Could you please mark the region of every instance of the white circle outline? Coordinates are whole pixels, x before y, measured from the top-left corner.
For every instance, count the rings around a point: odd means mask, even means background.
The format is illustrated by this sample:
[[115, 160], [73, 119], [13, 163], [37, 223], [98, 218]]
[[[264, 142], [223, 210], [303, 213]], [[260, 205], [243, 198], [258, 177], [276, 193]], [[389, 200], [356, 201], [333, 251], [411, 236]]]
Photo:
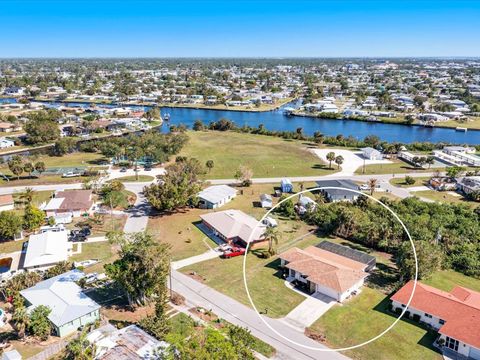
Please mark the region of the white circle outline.
[[[280, 201], [274, 206], [266, 212], [264, 216], [260, 219], [252, 230], [248, 240], [243, 261], [243, 270], [242, 268], [245, 289], [251, 305], [258, 316], [267, 327], [279, 336], [293, 344], [311, 350], [326, 352], [340, 352], [358, 348], [368, 344], [378, 339], [384, 335], [389, 331], [397, 324], [408, 309], [416, 290], [418, 275], [418, 263], [416, 251], [412, 238], [407, 228], [397, 214], [386, 205], [373, 197], [360, 191], [341, 187], [317, 187], [301, 191], [293, 194]], [[388, 328], [376, 336], [366, 341], [359, 344], [341, 348], [315, 347], [310, 346], [299, 343], [288, 338], [281, 334], [271, 326], [268, 323], [260, 314], [255, 305], [251, 297], [248, 286], [246, 276], [246, 260], [253, 235], [256, 229], [270, 213], [282, 203], [294, 197], [307, 192], [316, 191], [326, 189], [345, 190], [366, 196], [381, 205], [390, 212], [401, 225], [406, 233], [412, 246], [415, 263], [415, 273], [413, 289], [405, 307], [399, 316]]]

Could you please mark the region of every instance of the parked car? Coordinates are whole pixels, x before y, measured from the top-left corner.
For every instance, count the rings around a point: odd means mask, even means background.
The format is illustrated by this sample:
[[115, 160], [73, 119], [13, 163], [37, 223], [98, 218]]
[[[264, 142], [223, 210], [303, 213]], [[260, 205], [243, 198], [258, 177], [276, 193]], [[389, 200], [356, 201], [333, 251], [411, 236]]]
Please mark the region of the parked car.
[[144, 171], [151, 171], [152, 169], [152, 167], [150, 166], [145, 166], [144, 169]]
[[128, 171], [127, 170], [125, 167], [122, 167], [120, 170], [120, 172], [124, 173]]
[[223, 258], [230, 258], [240, 256], [245, 254], [245, 249], [243, 248], [234, 247], [230, 250], [228, 250], [224, 252], [221, 256]]
[[77, 172], [69, 171], [70, 172], [63, 173], [62, 176], [63, 178], [67, 178], [78, 177], [82, 176], [82, 174]]

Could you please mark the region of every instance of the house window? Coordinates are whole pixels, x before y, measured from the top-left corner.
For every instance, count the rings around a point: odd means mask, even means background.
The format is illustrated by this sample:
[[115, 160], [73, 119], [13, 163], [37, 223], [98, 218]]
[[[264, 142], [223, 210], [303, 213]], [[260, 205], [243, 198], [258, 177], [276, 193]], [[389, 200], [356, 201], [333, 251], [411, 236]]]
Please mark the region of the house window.
[[445, 325], [445, 320], [441, 319], [439, 319], [439, 324], [443, 325], [444, 323]]
[[447, 336], [446, 339], [446, 343], [445, 345], [449, 348], [453, 350], [458, 351], [459, 343], [459, 341], [454, 339]]
[[427, 313], [423, 314], [425, 315], [425, 317], [429, 318], [433, 318], [431, 317], [433, 316]]
[[401, 304], [401, 307], [405, 308], [407, 306], [405, 304]]

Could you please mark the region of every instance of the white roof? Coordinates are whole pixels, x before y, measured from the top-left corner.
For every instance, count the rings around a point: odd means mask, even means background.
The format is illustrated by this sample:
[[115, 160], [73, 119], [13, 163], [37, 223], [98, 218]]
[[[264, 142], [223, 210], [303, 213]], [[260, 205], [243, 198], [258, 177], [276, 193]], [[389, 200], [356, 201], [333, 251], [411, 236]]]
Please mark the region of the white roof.
[[246, 242], [250, 241], [257, 241], [261, 239], [265, 230], [265, 226], [262, 224], [257, 225], [258, 221], [252, 217], [239, 210], [226, 210], [224, 211], [216, 212], [200, 215], [200, 217], [217, 231], [222, 234], [225, 238], [229, 239], [237, 237]]
[[100, 305], [84, 294], [81, 288], [75, 283], [85, 275], [79, 270], [73, 270], [68, 272], [38, 283], [34, 286], [20, 292], [23, 297], [32, 305], [32, 309], [40, 305], [46, 305], [52, 310], [48, 318], [55, 326], [61, 326], [90, 313], [96, 310], [100, 309]]
[[213, 204], [215, 204], [228, 197], [236, 195], [237, 190], [229, 186], [225, 185], [218, 185], [216, 186], [211, 186], [205, 189], [198, 193], [198, 197], [207, 201]]
[[58, 210], [65, 199], [66, 198], [52, 198], [42, 210], [46, 211], [53, 210]]
[[39, 234], [31, 235], [29, 239], [24, 262], [24, 267], [29, 268], [27, 267], [41, 266], [56, 263], [67, 260], [69, 247], [67, 233], [66, 231], [56, 232], [49, 232], [51, 231]]
[[4, 352], [1, 359], [4, 360], [22, 360], [22, 356], [21, 355], [17, 350], [14, 349], [10, 351]]

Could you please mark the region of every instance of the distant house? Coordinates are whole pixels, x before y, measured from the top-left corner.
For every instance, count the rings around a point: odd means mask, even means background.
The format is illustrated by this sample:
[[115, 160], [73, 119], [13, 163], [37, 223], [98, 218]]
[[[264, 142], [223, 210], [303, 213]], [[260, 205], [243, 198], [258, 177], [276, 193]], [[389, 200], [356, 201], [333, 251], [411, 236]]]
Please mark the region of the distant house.
[[293, 190], [293, 186], [291, 182], [288, 178], [283, 178], [280, 183], [281, 191], [285, 193], [291, 193]]
[[1, 149], [6, 148], [13, 147], [15, 146], [15, 142], [12, 140], [4, 138], [0, 138], [0, 147]]
[[451, 178], [452, 177], [444, 177], [441, 176], [437, 177], [432, 177], [429, 181], [430, 186], [434, 189], [438, 191], [447, 191], [456, 190], [457, 186], [457, 182], [456, 180]]
[[[327, 188], [319, 190], [325, 198], [330, 202], [343, 201], [353, 201], [358, 198], [359, 194], [353, 191], [348, 190], [358, 190], [358, 185], [350, 180], [324, 180], [316, 182], [318, 187]], [[332, 189], [328, 189], [329, 187], [336, 188], [336, 189]], [[338, 188], [343, 188], [341, 189], [337, 189]]]
[[100, 305], [84, 294], [81, 287], [75, 283], [85, 275], [81, 271], [77, 270], [73, 270], [38, 283], [34, 286], [20, 292], [27, 304], [28, 311], [32, 311], [36, 307], [40, 305], [47, 306], [52, 310], [48, 317], [57, 336], [63, 337], [71, 334], [83, 326], [93, 323], [100, 318]]
[[[353, 249], [343, 246], [324, 241], [316, 246], [311, 246], [303, 250], [295, 247], [290, 249], [279, 255], [281, 262], [281, 266], [286, 273], [288, 281], [293, 282], [298, 286], [304, 288], [309, 294], [319, 293], [330, 297], [339, 302], [342, 302], [349, 297], [358, 293], [364, 282], [365, 278], [369, 275], [367, 271], [372, 268], [372, 264], [375, 264], [375, 258], [369, 255]], [[334, 246], [324, 246], [323, 243], [333, 244]]]
[[218, 208], [224, 205], [232, 200], [237, 194], [237, 190], [229, 186], [225, 185], [218, 185], [214, 186], [210, 186], [198, 193], [199, 203], [199, 208], [209, 209], [213, 209]]
[[249, 241], [253, 242], [262, 241], [266, 226], [262, 224], [257, 225], [258, 221], [252, 217], [239, 210], [227, 210], [200, 215], [204, 225], [212, 231], [217, 236], [226, 242], [231, 243], [240, 243], [240, 245], [245, 246]]
[[299, 215], [303, 215], [304, 214], [308, 212], [306, 211], [314, 210], [316, 206], [316, 204], [314, 200], [313, 200], [309, 197], [302, 195], [299, 196], [298, 202], [295, 208], [295, 209]]
[[471, 176], [467, 177], [464, 177], [457, 185], [459, 190], [468, 195], [476, 191], [480, 191], [480, 176]]
[[151, 360], [163, 357], [158, 357], [162, 351], [168, 348], [169, 344], [164, 341], [160, 341], [148, 334], [136, 325], [130, 325], [118, 330], [113, 325], [108, 324], [95, 330], [88, 334], [87, 338], [90, 343], [95, 345], [95, 360], [119, 360], [123, 359], [136, 360]]
[[23, 128], [20, 126], [12, 123], [6, 122], [0, 122], [0, 132], [4, 132], [8, 133], [10, 132], [19, 131]]
[[64, 213], [71, 213], [73, 217], [78, 217], [86, 213], [91, 213], [93, 205], [92, 194], [94, 193], [90, 190], [64, 190], [56, 193], [54, 197], [42, 208], [46, 213], [48, 217]]
[[[436, 343], [443, 343], [443, 350], [447, 352], [448, 358], [476, 359], [480, 360], [480, 293], [460, 286], [455, 286], [449, 293], [424, 284], [417, 282], [414, 294], [406, 313], [407, 316], [433, 327], [440, 335]], [[393, 310], [399, 311], [404, 309], [413, 291], [414, 282], [410, 281], [391, 297]]]
[[260, 197], [260, 203], [262, 208], [272, 208], [273, 204], [272, 196], [271, 196], [268, 194], [261, 194]]
[[361, 149], [363, 157], [366, 159], [371, 160], [382, 160], [383, 158], [383, 156], [381, 152], [371, 147], [366, 147]]
[[25, 253], [24, 268], [29, 270], [36, 269], [43, 269], [51, 267], [62, 261], [66, 261], [72, 246], [68, 241], [67, 231], [55, 232], [50, 231], [42, 233], [30, 235]]
[[11, 194], [7, 194], [5, 195], [0, 195], [0, 211], [14, 210], [14, 202], [13, 198]]

